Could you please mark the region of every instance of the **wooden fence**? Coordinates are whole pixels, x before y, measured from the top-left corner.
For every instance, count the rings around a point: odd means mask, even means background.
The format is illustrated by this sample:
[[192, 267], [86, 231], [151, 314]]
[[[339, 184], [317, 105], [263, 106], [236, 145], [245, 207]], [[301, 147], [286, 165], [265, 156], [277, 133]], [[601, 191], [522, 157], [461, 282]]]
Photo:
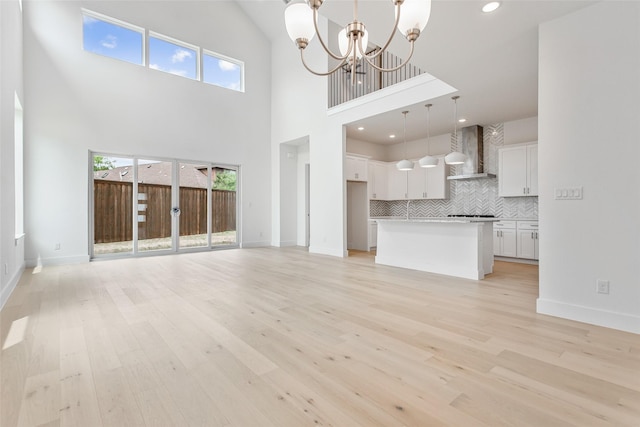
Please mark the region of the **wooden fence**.
[[[133, 240], [133, 183], [94, 180], [94, 243], [103, 243]], [[138, 184], [138, 194], [142, 195], [138, 201], [138, 239], [144, 239], [171, 237], [171, 187], [166, 185]], [[180, 236], [207, 234], [207, 190], [203, 188], [180, 187]], [[212, 233], [236, 230], [236, 191], [211, 190], [212, 224]]]

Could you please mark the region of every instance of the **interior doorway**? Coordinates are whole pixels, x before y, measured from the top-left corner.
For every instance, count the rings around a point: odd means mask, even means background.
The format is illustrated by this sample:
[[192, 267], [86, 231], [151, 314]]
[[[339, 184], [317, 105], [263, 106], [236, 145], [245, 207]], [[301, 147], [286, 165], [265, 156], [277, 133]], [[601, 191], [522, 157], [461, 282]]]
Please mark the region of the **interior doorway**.
[[274, 244], [281, 246], [296, 246], [309, 247], [311, 236], [311, 195], [309, 142], [307, 137], [281, 144], [279, 148], [280, 152], [279, 201], [279, 230], [275, 235], [277, 239]]

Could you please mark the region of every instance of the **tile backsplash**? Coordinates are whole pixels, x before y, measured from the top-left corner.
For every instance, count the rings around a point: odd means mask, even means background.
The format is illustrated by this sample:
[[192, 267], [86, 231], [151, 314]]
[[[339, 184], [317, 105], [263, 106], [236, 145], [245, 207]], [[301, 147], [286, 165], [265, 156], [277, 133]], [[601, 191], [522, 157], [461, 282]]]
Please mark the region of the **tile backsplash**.
[[[538, 218], [538, 197], [512, 197], [506, 198], [498, 197], [498, 178], [488, 178], [486, 179], [458, 180], [450, 180], [450, 198], [446, 200], [412, 200], [409, 204], [409, 215], [413, 217], [442, 217], [450, 214], [489, 215], [505, 218]], [[504, 139], [503, 124], [484, 126], [484, 168], [485, 172], [497, 174], [498, 164], [497, 160], [499, 148], [503, 145]], [[370, 200], [370, 216], [374, 217], [387, 216], [406, 216], [407, 200], [391, 201]], [[456, 175], [455, 167], [451, 167], [450, 175]], [[456, 150], [455, 143], [452, 136], [452, 150]]]

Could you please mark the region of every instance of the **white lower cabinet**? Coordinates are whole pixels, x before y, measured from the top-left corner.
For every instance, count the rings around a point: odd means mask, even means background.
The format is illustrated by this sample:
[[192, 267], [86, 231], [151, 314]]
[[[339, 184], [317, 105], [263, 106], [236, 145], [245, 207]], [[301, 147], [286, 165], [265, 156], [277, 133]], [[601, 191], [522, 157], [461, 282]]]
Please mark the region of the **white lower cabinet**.
[[369, 224], [369, 250], [370, 250], [377, 247], [377, 222], [370, 219]]
[[522, 258], [538, 260], [539, 258], [539, 238], [538, 223], [534, 221], [517, 221], [517, 240], [518, 244], [517, 249], [517, 257]]
[[517, 244], [516, 221], [500, 221], [494, 223], [493, 237], [494, 241], [494, 255], [498, 256], [513, 257], [517, 257]]

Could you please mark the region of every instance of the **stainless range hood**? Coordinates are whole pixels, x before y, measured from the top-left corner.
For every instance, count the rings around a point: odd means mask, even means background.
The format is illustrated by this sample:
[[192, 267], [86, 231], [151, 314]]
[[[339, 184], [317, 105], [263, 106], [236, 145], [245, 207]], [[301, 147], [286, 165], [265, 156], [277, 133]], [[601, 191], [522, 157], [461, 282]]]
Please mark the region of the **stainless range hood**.
[[496, 178], [495, 174], [488, 173], [484, 172], [484, 159], [483, 136], [483, 126], [475, 125], [460, 129], [458, 135], [459, 137], [457, 150], [466, 155], [466, 159], [465, 163], [456, 167], [459, 174], [447, 177], [448, 180], [476, 179], [491, 178]]

